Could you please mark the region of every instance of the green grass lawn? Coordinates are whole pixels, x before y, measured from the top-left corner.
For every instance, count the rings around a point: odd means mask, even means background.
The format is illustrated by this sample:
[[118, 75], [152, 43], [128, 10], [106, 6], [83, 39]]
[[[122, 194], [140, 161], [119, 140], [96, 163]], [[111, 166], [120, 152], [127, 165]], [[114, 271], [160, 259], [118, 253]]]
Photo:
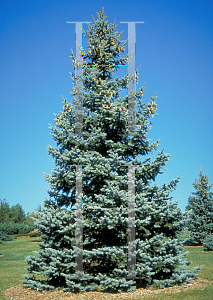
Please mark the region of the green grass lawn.
[[[22, 284], [18, 281], [24, 279], [19, 275], [28, 273], [26, 269], [27, 266], [24, 261], [25, 257], [29, 255], [34, 255], [33, 251], [40, 249], [37, 243], [30, 242], [36, 238], [24, 237], [19, 237], [12, 241], [7, 242], [3, 242], [0, 246], [0, 251], [4, 256], [0, 258], [0, 299], [4, 299], [2, 295], [2, 291], [13, 286], [21, 285]], [[199, 275], [199, 277], [204, 279], [213, 280], [213, 252], [202, 253], [204, 247], [188, 247], [183, 249], [190, 252], [187, 259], [193, 261], [193, 264], [190, 265], [190, 268], [203, 265], [202, 271]], [[190, 299], [209, 300], [213, 299], [213, 282], [211, 286], [207, 287], [180, 292], [172, 295], [166, 294], [160, 294], [153, 296], [147, 296], [140, 298], [145, 300], [152, 299]]]
[[0, 257], [0, 299], [5, 299], [2, 295], [2, 291], [13, 286], [22, 285], [19, 281], [24, 279], [19, 275], [28, 273], [25, 269], [27, 266], [24, 261], [25, 257], [29, 255], [34, 255], [33, 251], [40, 249], [37, 243], [32, 243], [31, 240], [35, 240], [35, 238], [31, 238], [27, 236], [25, 237], [19, 237], [13, 241], [3, 242], [0, 246], [0, 253], [5, 256]]

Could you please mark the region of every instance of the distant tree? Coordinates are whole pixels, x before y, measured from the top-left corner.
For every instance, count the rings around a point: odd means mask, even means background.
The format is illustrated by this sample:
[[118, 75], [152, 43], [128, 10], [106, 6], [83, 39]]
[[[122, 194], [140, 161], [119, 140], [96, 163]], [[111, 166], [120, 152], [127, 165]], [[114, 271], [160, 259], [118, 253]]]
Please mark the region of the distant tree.
[[7, 203], [6, 199], [2, 199], [4, 200], [0, 200], [1, 201], [0, 204], [0, 223], [7, 223], [9, 220], [10, 207], [8, 201]]
[[24, 223], [26, 220], [26, 216], [24, 211], [21, 205], [19, 204], [15, 204], [17, 205], [12, 206], [10, 210], [9, 217], [10, 215], [10, 222], [17, 223]]
[[37, 216], [34, 212], [28, 212], [26, 218], [26, 223], [30, 224], [28, 223], [34, 223], [34, 217], [36, 220]]
[[42, 210], [42, 209], [41, 205], [38, 205], [38, 207], [36, 211], [36, 213], [39, 212], [43, 211]]
[[24, 211], [21, 205], [19, 204], [17, 204], [13, 206], [10, 208], [10, 206], [6, 199], [2, 199], [4, 200], [0, 200], [0, 223], [7, 223], [11, 222], [16, 223], [24, 223], [26, 220], [26, 216]]
[[39, 218], [38, 217], [38, 212], [41, 212], [42, 210], [42, 208], [40, 204], [37, 209], [36, 208], [35, 212], [28, 212], [27, 215], [27, 223], [33, 223], [35, 219]]
[[199, 180], [195, 180], [192, 185], [196, 190], [196, 192], [191, 193], [195, 196], [189, 196], [188, 203], [186, 207], [186, 211], [191, 212], [190, 217], [188, 224], [188, 229], [190, 232], [190, 238], [189, 240], [191, 244], [198, 245], [203, 245], [205, 238], [209, 235], [213, 233], [213, 193], [209, 191], [213, 184], [208, 185], [208, 179], [206, 175], [204, 175], [201, 169], [199, 174], [200, 178]]

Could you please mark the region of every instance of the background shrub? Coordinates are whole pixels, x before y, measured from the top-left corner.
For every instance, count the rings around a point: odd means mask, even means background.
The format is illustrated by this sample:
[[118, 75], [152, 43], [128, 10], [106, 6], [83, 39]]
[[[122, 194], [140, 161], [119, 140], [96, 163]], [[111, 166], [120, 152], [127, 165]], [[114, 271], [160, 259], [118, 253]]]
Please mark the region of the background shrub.
[[0, 232], [0, 241], [9, 241], [14, 240], [14, 237], [12, 235], [8, 235], [4, 233]]
[[0, 232], [5, 234], [7, 235], [22, 234], [26, 234], [31, 231], [35, 229], [37, 227], [33, 224], [27, 224], [27, 225], [23, 223], [22, 224], [18, 223], [14, 223], [10, 222], [8, 223], [0, 223]]
[[209, 235], [211, 236], [207, 236], [205, 240], [203, 245], [204, 249], [204, 251], [213, 251], [213, 235]]
[[37, 229], [37, 231], [33, 231], [28, 233], [27, 235], [31, 237], [40, 237], [41, 235], [38, 231]]

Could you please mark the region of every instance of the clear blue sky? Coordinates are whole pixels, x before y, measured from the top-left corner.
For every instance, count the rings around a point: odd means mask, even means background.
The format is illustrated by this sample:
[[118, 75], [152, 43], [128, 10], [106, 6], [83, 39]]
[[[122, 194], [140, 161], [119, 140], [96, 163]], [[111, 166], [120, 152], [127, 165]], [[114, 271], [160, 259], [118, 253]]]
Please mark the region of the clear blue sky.
[[[26, 213], [35, 211], [47, 195], [46, 189], [50, 187], [42, 172], [50, 174], [53, 169], [53, 158], [47, 154], [47, 145], [55, 146], [55, 142], [51, 137], [48, 123], [54, 125], [54, 113], [59, 113], [62, 108], [62, 95], [71, 102], [72, 81], [69, 73], [74, 71], [71, 59], [71, 49], [75, 50], [75, 24], [66, 24], [66, 21], [90, 21], [94, 24], [92, 16], [96, 19], [103, 6], [109, 23], [118, 23], [116, 30], [120, 33], [123, 29], [122, 41], [127, 39], [127, 24], [119, 24], [119, 21], [142, 21], [146, 23], [136, 25], [136, 68], [140, 65], [138, 90], [146, 81], [143, 101], [148, 102], [157, 91], [158, 117], [151, 118], [152, 128], [147, 136], [155, 141], [162, 136], [159, 149], [165, 148], [164, 152], [172, 155], [163, 174], [158, 176], [156, 183], [163, 184], [183, 174], [175, 192], [171, 193], [175, 200], [180, 200], [178, 206], [184, 211], [189, 196], [194, 190], [192, 183], [198, 176], [200, 165], [209, 178], [209, 183], [213, 183], [213, 113], [213, 2], [204, 0], [174, 1], [168, 0], [160, 1], [120, 1], [116, 0], [100, 1], [74, 1], [62, 0], [14, 1], [8, 0], [1, 3], [0, 22], [1, 33], [0, 40], [1, 70], [0, 149], [1, 168], [0, 175], [0, 199], [6, 199], [11, 206], [19, 203]], [[124, 76], [128, 70], [122, 67], [116, 76]], [[87, 50], [87, 40], [84, 36], [83, 47]], [[89, 29], [85, 23], [82, 28]]]

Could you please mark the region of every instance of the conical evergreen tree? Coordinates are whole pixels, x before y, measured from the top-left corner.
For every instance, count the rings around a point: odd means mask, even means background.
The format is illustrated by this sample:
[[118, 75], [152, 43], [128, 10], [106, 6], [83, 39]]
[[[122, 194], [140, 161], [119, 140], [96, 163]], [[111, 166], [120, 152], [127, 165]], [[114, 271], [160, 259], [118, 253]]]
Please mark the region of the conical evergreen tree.
[[[156, 284], [161, 287], [184, 284], [197, 276], [195, 273], [200, 271], [200, 267], [188, 270], [188, 266], [192, 262], [187, 262], [177, 235], [184, 226], [183, 214], [169, 195], [176, 187], [180, 177], [161, 187], [157, 185], [151, 186], [157, 175], [162, 173], [163, 168], [171, 155], [163, 153], [163, 148], [154, 159], [150, 157], [143, 160], [143, 165], [138, 162], [139, 155], [145, 156], [157, 149], [160, 139], [151, 144], [146, 136], [150, 128], [149, 117], [156, 115], [156, 97], [151, 97], [151, 101], [146, 104], [142, 103], [144, 86], [135, 94], [140, 109], [136, 114], [136, 125], [138, 136], [127, 136], [127, 117], [128, 97], [119, 98], [119, 91], [128, 87], [128, 75], [121, 79], [113, 79], [112, 75], [120, 64], [124, 63], [129, 59], [128, 55], [122, 57], [118, 57], [120, 53], [124, 51], [124, 45], [117, 36], [115, 32], [115, 24], [107, 24], [103, 10], [94, 25], [85, 33], [89, 40], [89, 51], [83, 55], [90, 60], [90, 64], [84, 65], [83, 75], [84, 101], [83, 133], [92, 135], [75, 136], [75, 119], [73, 106], [64, 99], [63, 106], [63, 111], [56, 119], [56, 127], [50, 126], [52, 130], [52, 135], [59, 148], [48, 146], [49, 153], [55, 160], [55, 167], [51, 175], [44, 174], [51, 188], [48, 192], [51, 198], [44, 201], [44, 208], [38, 214], [38, 218], [35, 222], [42, 236], [41, 250], [34, 256], [27, 257], [28, 271], [34, 276], [24, 275], [26, 287], [33, 287], [39, 290], [48, 289], [63, 289], [63, 291], [84, 291], [100, 289], [107, 291], [129, 291], [134, 290], [136, 286]], [[82, 165], [83, 183], [83, 204], [85, 208], [92, 207], [108, 208], [108, 210], [83, 210], [83, 273], [91, 278], [83, 280], [74, 277], [75, 273], [75, 213], [71, 208], [75, 203], [75, 192], [76, 188], [75, 165]], [[128, 279], [127, 262], [128, 247], [127, 243], [128, 227], [129, 221], [127, 211], [119, 209], [128, 207], [128, 169], [124, 166], [139, 164], [136, 169], [135, 180], [135, 197], [136, 267], [136, 276], [143, 279]], [[90, 65], [98, 65], [98, 68], [90, 68]], [[119, 210], [109, 210], [115, 207]], [[170, 238], [165, 241], [164, 236]], [[136, 81], [138, 76], [136, 70]]]
[[185, 209], [189, 212], [191, 211], [190, 217], [188, 223], [188, 229], [190, 232], [190, 237], [188, 242], [194, 245], [203, 245], [205, 238], [213, 233], [213, 193], [209, 191], [213, 184], [208, 185], [208, 179], [201, 169], [199, 175], [200, 179], [194, 181], [192, 185], [196, 190], [196, 192], [192, 192], [193, 196], [189, 196], [188, 204]]

